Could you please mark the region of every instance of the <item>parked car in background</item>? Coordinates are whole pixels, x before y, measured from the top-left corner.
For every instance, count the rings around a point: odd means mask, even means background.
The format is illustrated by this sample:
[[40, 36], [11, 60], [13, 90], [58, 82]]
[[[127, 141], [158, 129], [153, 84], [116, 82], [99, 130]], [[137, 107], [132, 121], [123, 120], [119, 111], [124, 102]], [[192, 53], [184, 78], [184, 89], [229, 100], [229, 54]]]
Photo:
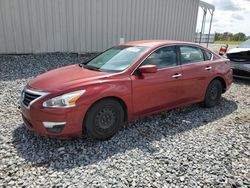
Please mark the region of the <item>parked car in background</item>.
[[250, 39], [241, 44], [236, 48], [229, 50], [226, 54], [227, 58], [230, 59], [231, 64], [233, 71], [233, 76], [238, 78], [249, 79], [250, 79]]
[[192, 43], [173, 41], [136, 41], [113, 47], [104, 52], [86, 63], [71, 65], [56, 69], [43, 74], [30, 81], [22, 91], [21, 104], [21, 111], [24, 122], [28, 129], [50, 137], [72, 137], [79, 136], [85, 133], [89, 136], [101, 140], [110, 138], [119, 130], [125, 121], [129, 121], [163, 111], [194, 103], [202, 102], [207, 107], [213, 107], [219, 102], [222, 93], [226, 92], [232, 82], [232, 72], [229, 61], [201, 46]]

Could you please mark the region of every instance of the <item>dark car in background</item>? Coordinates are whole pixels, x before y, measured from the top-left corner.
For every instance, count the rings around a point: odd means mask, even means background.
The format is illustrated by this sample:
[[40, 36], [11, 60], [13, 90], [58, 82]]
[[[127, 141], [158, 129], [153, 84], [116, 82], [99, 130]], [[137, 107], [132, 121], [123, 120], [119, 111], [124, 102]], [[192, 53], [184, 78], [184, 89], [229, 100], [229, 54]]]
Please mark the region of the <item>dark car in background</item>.
[[250, 39], [242, 43], [237, 47], [230, 50], [226, 53], [227, 58], [230, 59], [232, 70], [233, 68], [233, 76], [237, 78], [249, 79], [250, 81]]

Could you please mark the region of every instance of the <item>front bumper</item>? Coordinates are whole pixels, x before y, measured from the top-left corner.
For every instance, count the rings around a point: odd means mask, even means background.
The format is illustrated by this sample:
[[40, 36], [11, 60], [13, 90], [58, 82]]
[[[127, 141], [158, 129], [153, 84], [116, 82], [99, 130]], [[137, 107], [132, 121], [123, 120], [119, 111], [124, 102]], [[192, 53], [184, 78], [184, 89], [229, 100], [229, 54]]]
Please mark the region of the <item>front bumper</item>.
[[231, 61], [230, 64], [231, 62], [231, 67], [233, 70], [233, 76], [237, 78], [250, 79], [250, 62], [237, 62]]
[[35, 103], [28, 108], [23, 104], [21, 102], [21, 112], [24, 123], [29, 130], [39, 133], [41, 135], [49, 137], [67, 138], [70, 137], [80, 137], [82, 134], [83, 121], [87, 108], [83, 107], [77, 107], [65, 109], [60, 109], [44, 108], [38, 104]]

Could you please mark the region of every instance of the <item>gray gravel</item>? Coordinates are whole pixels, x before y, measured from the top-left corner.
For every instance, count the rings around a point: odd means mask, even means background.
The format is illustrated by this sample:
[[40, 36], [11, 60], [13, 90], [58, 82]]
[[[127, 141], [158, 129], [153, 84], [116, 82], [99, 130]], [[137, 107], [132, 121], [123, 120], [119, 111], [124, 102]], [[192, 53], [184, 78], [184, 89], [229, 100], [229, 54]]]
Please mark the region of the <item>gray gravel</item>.
[[250, 187], [250, 82], [238, 80], [234, 82], [230, 91], [225, 94], [219, 106], [210, 109], [202, 108], [197, 104], [163, 113], [129, 123], [114, 137], [110, 140], [101, 142], [83, 138], [71, 140], [60, 140], [44, 138], [30, 132], [23, 126], [20, 114], [18, 110], [18, 98], [21, 88], [33, 77], [48, 70], [65, 65], [85, 61], [89, 56], [79, 56], [75, 54], [41, 54], [43, 55], [0, 56], [0, 181], [0, 187], [53, 187], [88, 187], [172, 187]]

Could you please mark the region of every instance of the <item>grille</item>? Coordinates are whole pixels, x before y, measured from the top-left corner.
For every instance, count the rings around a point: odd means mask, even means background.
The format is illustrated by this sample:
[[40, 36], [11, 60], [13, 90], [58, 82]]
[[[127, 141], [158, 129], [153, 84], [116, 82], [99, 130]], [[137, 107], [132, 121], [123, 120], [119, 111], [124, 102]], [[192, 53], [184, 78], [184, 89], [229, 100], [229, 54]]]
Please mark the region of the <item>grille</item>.
[[32, 101], [33, 101], [42, 95], [39, 95], [27, 92], [28, 91], [23, 91], [23, 104], [28, 107]]

